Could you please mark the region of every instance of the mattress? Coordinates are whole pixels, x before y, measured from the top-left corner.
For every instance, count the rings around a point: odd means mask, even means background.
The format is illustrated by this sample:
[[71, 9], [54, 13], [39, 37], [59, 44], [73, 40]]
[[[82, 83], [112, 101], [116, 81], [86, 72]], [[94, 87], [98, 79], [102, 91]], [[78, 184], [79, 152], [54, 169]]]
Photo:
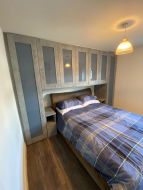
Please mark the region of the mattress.
[[99, 103], [97, 104], [92, 104], [82, 108], [71, 110], [63, 115], [57, 112], [57, 126], [59, 131], [75, 148], [88, 163], [98, 171], [107, 182], [112, 190], [143, 190], [143, 181], [142, 177], [143, 173], [143, 116], [139, 115], [109, 106], [104, 104]]

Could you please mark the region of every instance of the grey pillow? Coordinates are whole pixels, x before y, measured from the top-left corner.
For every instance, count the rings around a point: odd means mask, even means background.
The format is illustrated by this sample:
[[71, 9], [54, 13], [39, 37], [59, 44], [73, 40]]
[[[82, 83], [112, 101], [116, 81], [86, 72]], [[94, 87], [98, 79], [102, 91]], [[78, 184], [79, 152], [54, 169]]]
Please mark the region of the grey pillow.
[[84, 95], [76, 97], [83, 103], [84, 103], [90, 100], [96, 100], [98, 98], [96, 96], [92, 96], [91, 94], [91, 96], [87, 95]]
[[69, 108], [77, 105], [82, 105], [82, 103], [79, 99], [75, 98], [73, 98], [71, 99], [65, 100], [57, 103], [56, 106], [57, 107], [62, 110], [63, 109]]

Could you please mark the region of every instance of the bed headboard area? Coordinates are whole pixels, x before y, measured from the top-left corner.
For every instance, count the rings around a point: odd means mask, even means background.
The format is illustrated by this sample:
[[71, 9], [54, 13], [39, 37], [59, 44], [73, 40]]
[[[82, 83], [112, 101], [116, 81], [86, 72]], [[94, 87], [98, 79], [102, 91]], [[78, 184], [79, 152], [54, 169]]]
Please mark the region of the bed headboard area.
[[50, 95], [51, 96], [51, 100], [53, 109], [57, 108], [56, 107], [56, 103], [57, 103], [61, 101], [77, 97], [83, 95], [92, 95], [92, 92], [90, 88], [88, 88], [86, 89], [80, 90], [72, 92], [59, 93], [55, 93]]

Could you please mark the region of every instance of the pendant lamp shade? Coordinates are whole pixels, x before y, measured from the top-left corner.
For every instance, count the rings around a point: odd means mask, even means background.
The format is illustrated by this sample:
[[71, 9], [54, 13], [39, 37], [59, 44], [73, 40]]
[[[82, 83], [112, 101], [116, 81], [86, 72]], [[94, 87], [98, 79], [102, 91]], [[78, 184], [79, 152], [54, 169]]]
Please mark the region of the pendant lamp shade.
[[[116, 55], [120, 55], [125, 54], [132, 53], [134, 49], [133, 48], [132, 44], [130, 43], [126, 37], [124, 38], [123, 38], [122, 42], [117, 46], [116, 51]], [[126, 22], [125, 22], [121, 24], [121, 26], [125, 31], [125, 37], [126, 35], [126, 30], [130, 25], [130, 23]]]
[[120, 44], [118, 46], [116, 50], [116, 55], [119, 55], [131, 53], [133, 52], [133, 47], [131, 43], [129, 42], [127, 38], [124, 38]]

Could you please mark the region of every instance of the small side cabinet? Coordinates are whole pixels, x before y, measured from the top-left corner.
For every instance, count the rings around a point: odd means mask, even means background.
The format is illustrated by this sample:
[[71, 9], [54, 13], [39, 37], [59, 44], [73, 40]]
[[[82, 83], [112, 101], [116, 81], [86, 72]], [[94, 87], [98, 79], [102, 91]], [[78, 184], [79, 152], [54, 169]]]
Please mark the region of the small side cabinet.
[[56, 88], [60, 87], [60, 70], [59, 72], [60, 66], [59, 60], [58, 47], [58, 43], [39, 39], [38, 41], [37, 39], [38, 55], [39, 63], [40, 75], [41, 79], [42, 87], [43, 90]]
[[46, 123], [44, 107], [42, 99], [42, 96], [40, 80], [39, 74], [38, 61], [36, 42], [36, 38], [27, 37], [20, 35], [11, 34], [7, 34], [9, 52], [10, 56], [10, 60], [15, 90], [15, 94], [16, 94], [19, 111], [21, 122], [23, 129], [24, 136], [27, 143], [28, 144], [30, 144], [42, 139], [46, 137], [47, 136], [46, 129]]
[[57, 134], [56, 121], [56, 112], [50, 107], [46, 108], [45, 109], [45, 114], [47, 121], [47, 125], [48, 137], [51, 137]]

